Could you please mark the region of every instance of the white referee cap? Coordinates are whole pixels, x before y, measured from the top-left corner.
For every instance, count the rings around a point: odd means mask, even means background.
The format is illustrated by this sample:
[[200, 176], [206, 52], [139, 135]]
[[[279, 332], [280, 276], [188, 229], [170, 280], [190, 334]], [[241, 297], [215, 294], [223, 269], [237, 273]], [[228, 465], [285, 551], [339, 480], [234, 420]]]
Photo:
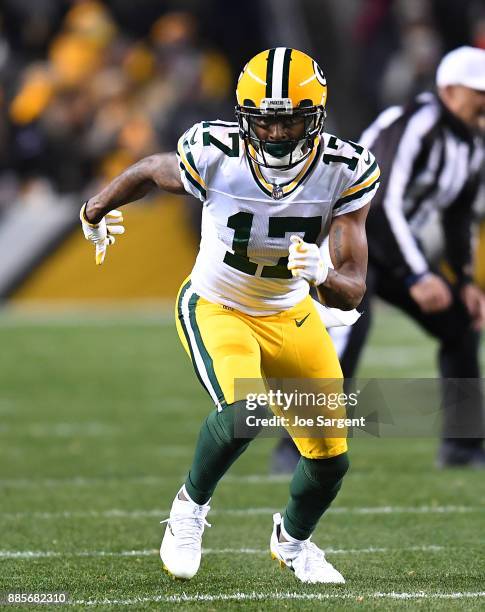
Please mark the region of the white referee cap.
[[483, 49], [467, 46], [462, 46], [450, 52], [443, 57], [438, 67], [436, 78], [436, 83], [438, 87], [445, 87], [449, 85], [460, 85], [478, 90], [485, 91], [485, 49]]

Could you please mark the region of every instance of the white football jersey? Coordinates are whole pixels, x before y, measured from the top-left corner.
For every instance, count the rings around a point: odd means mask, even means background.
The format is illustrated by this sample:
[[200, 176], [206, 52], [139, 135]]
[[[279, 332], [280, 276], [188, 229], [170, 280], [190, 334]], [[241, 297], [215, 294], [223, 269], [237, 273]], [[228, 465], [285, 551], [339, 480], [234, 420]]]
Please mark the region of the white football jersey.
[[372, 153], [355, 143], [341, 140], [330, 134], [321, 135], [310, 156], [291, 171], [279, 172], [286, 180], [278, 181], [273, 171], [272, 178], [246, 155], [244, 142], [240, 138], [237, 122], [207, 121], [192, 126], [179, 140], [177, 151], [182, 180], [187, 192], [200, 199], [203, 205], [200, 249], [191, 276], [194, 291], [207, 300], [234, 308], [250, 315], [269, 315], [291, 308], [305, 298], [310, 288], [306, 280], [293, 278], [287, 266], [291, 234], [297, 234], [305, 241], [320, 245], [328, 234], [333, 217], [358, 210], [371, 200], [378, 186], [379, 169]]

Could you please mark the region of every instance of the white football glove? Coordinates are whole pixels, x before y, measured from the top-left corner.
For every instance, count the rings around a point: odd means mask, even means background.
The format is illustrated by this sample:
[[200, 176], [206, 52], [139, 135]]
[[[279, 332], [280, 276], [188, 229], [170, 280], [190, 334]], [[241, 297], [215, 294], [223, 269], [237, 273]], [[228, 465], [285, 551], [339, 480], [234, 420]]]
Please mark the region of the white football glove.
[[114, 244], [115, 240], [115, 235], [123, 234], [126, 230], [121, 224], [124, 220], [121, 212], [117, 210], [112, 210], [97, 224], [90, 223], [86, 218], [85, 214], [86, 202], [82, 207], [80, 213], [80, 217], [85, 238], [94, 243], [96, 248], [95, 253], [95, 257], [96, 265], [100, 265], [104, 262], [107, 246]]
[[328, 266], [323, 259], [317, 245], [304, 242], [299, 236], [294, 235], [290, 237], [291, 244], [289, 248], [288, 269], [291, 270], [293, 277], [305, 279], [311, 285], [317, 286], [323, 283], [326, 279], [328, 275]]

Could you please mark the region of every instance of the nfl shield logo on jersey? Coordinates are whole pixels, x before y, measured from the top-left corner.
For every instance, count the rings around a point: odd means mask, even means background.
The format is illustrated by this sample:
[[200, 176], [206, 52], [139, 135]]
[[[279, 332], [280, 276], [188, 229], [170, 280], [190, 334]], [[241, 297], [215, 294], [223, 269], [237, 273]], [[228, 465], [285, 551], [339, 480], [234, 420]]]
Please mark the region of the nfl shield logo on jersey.
[[271, 195], [273, 199], [278, 200], [282, 198], [284, 194], [282, 189], [281, 186], [274, 184], [273, 183], [272, 189], [272, 193]]

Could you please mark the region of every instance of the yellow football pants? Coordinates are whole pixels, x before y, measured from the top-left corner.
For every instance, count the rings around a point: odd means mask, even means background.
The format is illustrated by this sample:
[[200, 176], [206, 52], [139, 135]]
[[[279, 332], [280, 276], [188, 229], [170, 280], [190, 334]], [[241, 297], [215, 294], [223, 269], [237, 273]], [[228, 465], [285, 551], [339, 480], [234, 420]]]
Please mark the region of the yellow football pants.
[[[235, 379], [259, 379], [261, 383], [260, 392], [265, 392], [264, 379], [332, 379], [341, 392], [342, 371], [332, 342], [311, 297], [307, 296], [300, 304], [278, 314], [266, 316], [251, 316], [230, 308], [206, 300], [195, 293], [188, 278], [182, 285], [176, 301], [176, 324], [180, 339], [191, 360], [199, 380], [220, 409], [238, 400], [247, 399], [235, 395]], [[295, 436], [290, 427], [286, 427], [302, 455], [308, 458], [326, 458], [339, 455], [347, 450], [346, 437], [335, 438], [315, 437], [304, 438]], [[271, 407], [276, 414], [282, 414], [278, 407]]]

